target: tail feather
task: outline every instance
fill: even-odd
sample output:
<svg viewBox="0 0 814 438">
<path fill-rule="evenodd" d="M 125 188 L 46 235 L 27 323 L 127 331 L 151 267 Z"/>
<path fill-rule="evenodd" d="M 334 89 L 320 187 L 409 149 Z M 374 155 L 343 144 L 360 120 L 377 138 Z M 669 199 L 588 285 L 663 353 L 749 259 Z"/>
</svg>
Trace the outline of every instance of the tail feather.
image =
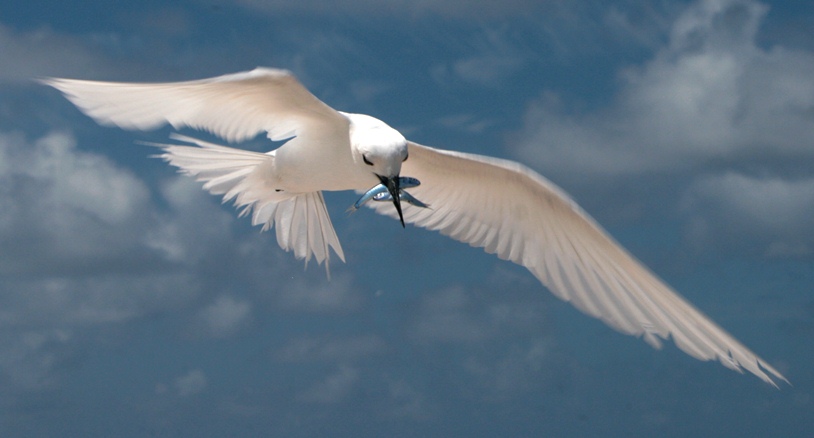
<svg viewBox="0 0 814 438">
<path fill-rule="evenodd" d="M 313 256 L 320 265 L 324 261 L 329 276 L 330 247 L 344 263 L 344 254 L 333 227 L 321 192 L 294 194 L 275 191 L 263 176 L 274 167 L 274 155 L 242 150 L 214 144 L 190 137 L 173 134 L 172 139 L 192 144 L 194 146 L 173 144 L 152 144 L 162 149 L 163 153 L 156 156 L 179 168 L 181 172 L 204 182 L 203 188 L 213 194 L 223 196 L 223 202 L 234 201 L 235 207 L 242 208 L 239 216 L 251 215 L 253 225 L 262 225 L 263 232 L 276 226 L 276 236 L 281 249 L 293 252 L 298 259 L 305 259 L 306 264 Z"/>
</svg>

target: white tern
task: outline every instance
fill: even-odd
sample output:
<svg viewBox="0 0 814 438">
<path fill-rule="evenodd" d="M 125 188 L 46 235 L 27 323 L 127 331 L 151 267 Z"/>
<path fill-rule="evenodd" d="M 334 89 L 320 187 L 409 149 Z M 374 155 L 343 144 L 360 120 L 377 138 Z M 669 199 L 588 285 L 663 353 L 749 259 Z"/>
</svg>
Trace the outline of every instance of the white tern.
<svg viewBox="0 0 814 438">
<path fill-rule="evenodd" d="M 171 83 L 119 83 L 50 78 L 41 81 L 61 91 L 78 108 L 101 124 L 148 131 L 168 123 L 176 129 L 186 127 L 204 130 L 235 144 L 265 132 L 274 141 L 289 140 L 275 150 L 262 153 L 227 147 L 184 136 L 172 136 L 187 145 L 165 144 L 161 158 L 204 183 L 203 188 L 234 203 L 266 230 L 274 226 L 279 245 L 299 258 L 329 262 L 329 246 L 343 262 L 344 255 L 325 206 L 322 191 L 354 190 L 365 194 L 350 210 L 366 205 L 408 223 L 431 229 L 526 267 L 556 296 L 623 333 L 639 336 L 657 349 L 670 336 L 679 348 L 699 360 L 716 360 L 735 371 L 747 370 L 772 385 L 786 378 L 685 300 L 620 246 L 558 187 L 523 165 L 507 160 L 426 147 L 407 140 L 401 133 L 374 117 L 336 111 L 315 97 L 288 71 L 261 67 L 250 71 L 201 80 Z M 408 187 L 398 187 L 405 180 Z"/>
</svg>

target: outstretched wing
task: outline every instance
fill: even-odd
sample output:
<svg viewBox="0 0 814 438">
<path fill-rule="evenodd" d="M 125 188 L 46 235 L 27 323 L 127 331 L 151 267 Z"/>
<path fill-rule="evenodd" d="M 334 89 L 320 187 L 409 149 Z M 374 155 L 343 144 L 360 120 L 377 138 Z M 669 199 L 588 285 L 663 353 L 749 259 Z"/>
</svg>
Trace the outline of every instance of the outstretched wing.
<svg viewBox="0 0 814 438">
<path fill-rule="evenodd" d="M 113 125 L 126 129 L 149 130 L 170 123 L 174 128 L 189 127 L 210 132 L 232 142 L 245 141 L 264 131 L 274 140 L 283 140 L 310 130 L 316 132 L 348 127 L 347 119 L 315 97 L 289 71 L 266 68 L 258 68 L 251 71 L 194 81 L 167 83 L 120 83 L 50 78 L 41 81 L 64 93 L 67 98 L 85 113 L 102 125 Z"/>
<path fill-rule="evenodd" d="M 326 146 L 325 138 L 348 141 L 348 118 L 326 105 L 313 95 L 288 71 L 268 68 L 259 68 L 250 71 L 194 81 L 167 83 L 119 83 L 51 78 L 41 81 L 59 90 L 80 109 L 101 124 L 141 130 L 153 129 L 168 123 L 176 128 L 189 127 L 207 131 L 233 142 L 245 141 L 265 131 L 272 140 L 284 140 L 296 136 L 300 149 L 310 145 L 318 148 Z M 224 201 L 234 199 L 247 215 L 252 210 L 253 224 L 264 224 L 264 230 L 275 225 L 278 242 L 283 249 L 294 251 L 296 257 L 308 260 L 313 256 L 320 262 L 329 260 L 329 246 L 344 261 L 343 253 L 327 212 L 321 192 L 293 194 L 277 193 L 264 177 L 274 165 L 274 156 L 230 148 L 186 137 L 175 137 L 196 146 L 162 145 L 164 159 L 205 183 L 204 188 L 215 194 L 224 194 Z"/>
<path fill-rule="evenodd" d="M 615 329 L 627 334 L 641 336 L 652 346 L 660 348 L 662 339 L 672 338 L 680 349 L 700 360 L 718 360 L 724 365 L 738 371 L 747 370 L 775 386 L 773 379 L 786 380 L 783 376 L 672 290 L 612 239 L 562 191 L 537 173 L 515 162 L 436 149 L 409 143 L 409 158 L 402 167 L 402 175 L 419 178 L 421 185 L 408 191 L 431 207 L 426 209 L 404 204 L 404 221 L 434 230 L 526 267 L 559 298 L 572 303 L 583 312 L 600 319 Z M 371 203 L 380 212 L 393 216 L 395 208 L 387 203 Z"/>
</svg>

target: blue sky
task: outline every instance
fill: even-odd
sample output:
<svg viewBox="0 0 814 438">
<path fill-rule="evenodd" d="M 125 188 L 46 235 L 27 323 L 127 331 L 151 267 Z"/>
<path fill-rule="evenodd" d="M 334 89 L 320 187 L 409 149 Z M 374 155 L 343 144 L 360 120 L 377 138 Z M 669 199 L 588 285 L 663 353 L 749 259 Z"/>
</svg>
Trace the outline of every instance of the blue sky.
<svg viewBox="0 0 814 438">
<path fill-rule="evenodd" d="M 3 1 L 0 8 L 0 435 L 13 436 L 806 436 L 814 427 L 814 220 L 814 8 L 810 2 L 728 0 L 639 2 L 550 2 L 515 0 L 482 4 L 460 0 L 142 1 Z M 54 91 L 30 81 L 42 76 L 131 81 L 187 80 L 251 69 L 258 65 L 291 69 L 319 97 L 338 110 L 374 114 L 419 143 L 523 161 L 565 189 L 623 244 L 698 307 L 787 376 L 793 385 L 775 389 L 756 378 L 692 359 L 668 344 L 661 352 L 615 332 L 553 297 L 525 270 L 435 234 L 364 211 L 346 216 L 354 194 L 333 192 L 325 196 L 349 263 L 333 265 L 331 282 L 318 265 L 307 267 L 277 247 L 273 233 L 264 233 L 157 159 L 135 141 L 164 141 L 170 131 L 128 132 L 97 126 Z M 270 148 L 260 137 L 244 147 Z"/>
</svg>

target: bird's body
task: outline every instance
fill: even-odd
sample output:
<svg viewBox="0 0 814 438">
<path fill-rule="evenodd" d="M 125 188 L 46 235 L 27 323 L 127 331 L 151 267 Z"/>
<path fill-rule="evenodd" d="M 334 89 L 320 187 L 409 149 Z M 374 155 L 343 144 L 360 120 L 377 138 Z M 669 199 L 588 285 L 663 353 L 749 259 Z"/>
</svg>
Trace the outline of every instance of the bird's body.
<svg viewBox="0 0 814 438">
<path fill-rule="evenodd" d="M 294 194 L 323 191 L 363 190 L 378 182 L 371 171 L 363 167 L 353 152 L 361 145 L 368 143 L 374 143 L 376 138 L 384 138 L 388 140 L 387 145 L 405 144 L 406 140 L 396 131 L 377 119 L 366 115 L 343 113 L 338 113 L 346 118 L 338 129 L 342 134 L 327 132 L 322 136 L 301 141 L 295 138 L 273 151 L 276 163 L 273 177 L 277 179 L 282 190 Z M 387 171 L 391 174 L 398 174 L 398 167 Z"/>
<path fill-rule="evenodd" d="M 365 201 L 379 196 L 392 202 L 369 202 L 377 211 L 441 233 L 526 267 L 555 294 L 623 333 L 640 336 L 656 348 L 670 336 L 680 349 L 701 360 L 714 359 L 735 370 L 748 370 L 769 383 L 785 378 L 672 290 L 615 242 L 560 189 L 527 167 L 511 161 L 431 148 L 408 141 L 397 131 L 374 117 L 335 111 L 312 95 L 286 70 L 262 69 L 191 82 L 152 84 L 125 84 L 48 78 L 44 82 L 62 91 L 73 103 L 100 123 L 132 129 L 152 129 L 165 124 L 202 129 L 236 143 L 265 131 L 272 140 L 289 140 L 277 149 L 266 154 L 226 147 L 187 137 L 173 137 L 189 145 L 163 144 L 162 158 L 205 183 L 203 188 L 234 202 L 252 216 L 252 223 L 275 228 L 279 245 L 299 257 L 328 263 L 330 247 L 344 261 L 344 255 L 325 207 L 321 191 L 354 190 L 363 193 L 380 182 L 385 189 L 368 192 Z M 400 181 L 410 181 L 409 192 L 399 187 Z"/>
</svg>

